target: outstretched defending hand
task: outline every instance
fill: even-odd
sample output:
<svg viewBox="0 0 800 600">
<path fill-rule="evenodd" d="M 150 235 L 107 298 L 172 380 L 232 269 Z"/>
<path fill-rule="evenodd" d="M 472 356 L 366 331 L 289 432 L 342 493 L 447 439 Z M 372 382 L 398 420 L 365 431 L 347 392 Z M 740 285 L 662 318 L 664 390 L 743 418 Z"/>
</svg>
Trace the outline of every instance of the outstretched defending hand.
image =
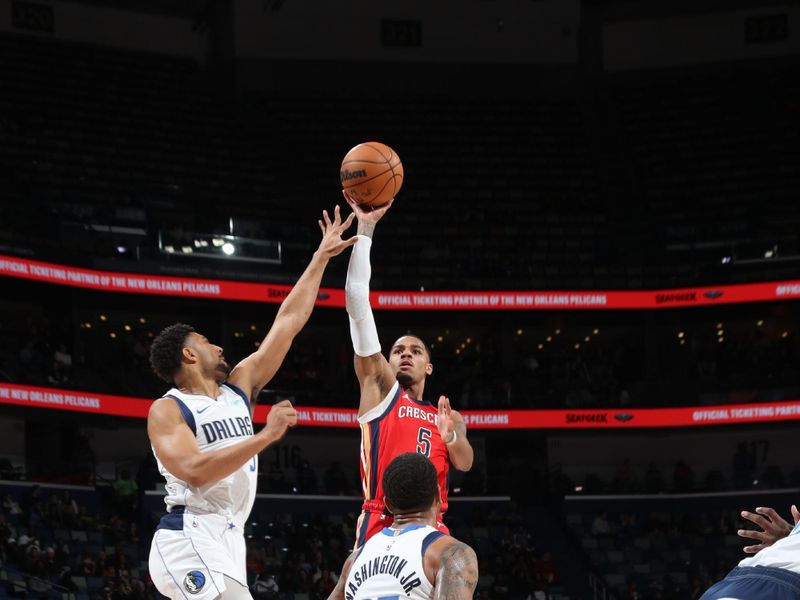
<svg viewBox="0 0 800 600">
<path fill-rule="evenodd" d="M 346 248 L 355 244 L 357 240 L 357 235 L 345 240 L 342 239 L 342 234 L 349 228 L 353 221 L 355 214 L 350 214 L 344 222 L 342 222 L 339 205 L 336 205 L 334 211 L 334 218 L 332 222 L 326 210 L 323 210 L 323 219 L 318 221 L 321 230 L 323 235 L 318 251 L 323 254 L 327 259 L 338 255 Z"/>
<path fill-rule="evenodd" d="M 443 395 L 439 397 L 438 406 L 438 413 L 437 426 L 442 439 L 446 443 L 451 442 L 455 433 L 455 422 L 452 416 L 452 412 L 448 398 Z"/>
<path fill-rule="evenodd" d="M 793 525 L 782 518 L 772 507 L 757 507 L 754 512 L 742 511 L 741 516 L 750 521 L 762 529 L 762 531 L 741 529 L 737 532 L 740 537 L 757 540 L 761 543 L 743 547 L 743 551 L 748 554 L 754 554 L 787 536 L 793 530 Z M 800 521 L 800 512 L 795 505 L 791 505 L 791 511 L 795 525 Z"/>
<path fill-rule="evenodd" d="M 289 400 L 283 400 L 272 406 L 267 416 L 266 427 L 261 431 L 267 431 L 266 435 L 280 440 L 286 432 L 288 428 L 296 426 L 297 420 L 297 412 Z"/>
<path fill-rule="evenodd" d="M 371 224 L 375 224 L 382 218 L 392 205 L 394 201 L 394 198 L 384 205 L 378 208 L 367 206 L 363 206 L 354 201 L 346 192 L 345 190 L 342 190 L 343 195 L 357 217 L 360 223 Z"/>
</svg>

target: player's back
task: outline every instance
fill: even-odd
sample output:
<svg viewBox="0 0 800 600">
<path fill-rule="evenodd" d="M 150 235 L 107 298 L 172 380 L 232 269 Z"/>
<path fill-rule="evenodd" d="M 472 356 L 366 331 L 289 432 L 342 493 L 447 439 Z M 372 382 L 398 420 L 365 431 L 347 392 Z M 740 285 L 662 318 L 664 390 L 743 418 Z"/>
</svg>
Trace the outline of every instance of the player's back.
<svg viewBox="0 0 800 600">
<path fill-rule="evenodd" d="M 433 527 L 426 525 L 406 525 L 403 529 L 385 528 L 362 546 L 352 564 L 344 588 L 344 600 L 360 600 L 403 597 L 413 600 L 430 600 L 433 596 L 433 585 L 424 572 L 424 555 L 429 545 L 444 535 Z"/>
<path fill-rule="evenodd" d="M 361 428 L 361 470 L 365 509 L 376 511 L 381 510 L 384 494 L 381 483 L 384 470 L 395 457 L 406 452 L 419 453 L 430 459 L 437 471 L 442 513 L 447 510 L 447 476 L 449 468 L 449 454 L 437 426 L 438 411 L 431 403 L 414 399 L 396 383 L 379 405 L 358 418 Z"/>
</svg>

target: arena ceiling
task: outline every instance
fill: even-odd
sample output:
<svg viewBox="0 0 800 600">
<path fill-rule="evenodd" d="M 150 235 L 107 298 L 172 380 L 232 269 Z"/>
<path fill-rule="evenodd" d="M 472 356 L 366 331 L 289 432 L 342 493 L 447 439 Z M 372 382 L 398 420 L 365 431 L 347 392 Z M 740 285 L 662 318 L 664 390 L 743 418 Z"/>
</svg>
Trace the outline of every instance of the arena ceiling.
<svg viewBox="0 0 800 600">
<path fill-rule="evenodd" d="M 87 5 L 91 5 L 126 10 L 143 13 L 187 17 L 199 20 L 214 4 L 216 0 L 65 0 L 67 1 Z"/>
</svg>

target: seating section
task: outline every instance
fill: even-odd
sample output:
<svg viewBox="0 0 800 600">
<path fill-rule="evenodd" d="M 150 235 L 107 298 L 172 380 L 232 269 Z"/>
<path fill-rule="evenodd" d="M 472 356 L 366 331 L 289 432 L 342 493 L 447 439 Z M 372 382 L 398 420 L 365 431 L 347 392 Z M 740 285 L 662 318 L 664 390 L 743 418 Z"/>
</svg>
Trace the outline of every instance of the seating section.
<svg viewBox="0 0 800 600">
<path fill-rule="evenodd" d="M 607 500 L 566 498 L 560 520 L 544 508 L 521 511 L 512 503 L 498 500 L 452 502 L 446 521 L 456 536 L 474 548 L 482 568 L 476 598 L 570 600 L 588 593 L 589 573 L 603 590 L 622 597 L 694 598 L 738 563 L 744 541 L 736 535 L 738 511 L 758 500 L 754 497 L 626 497 L 610 505 Z M 142 600 L 157 596 L 146 571 L 151 533 L 164 510 L 160 495 L 139 495 L 136 502 L 127 502 L 110 487 L 60 488 L 4 483 L 0 515 L 0 597 L 57 600 L 88 600 L 109 594 L 116 598 Z M 359 501 L 349 496 L 316 500 L 307 496 L 259 497 L 246 527 L 248 578 L 254 597 L 294 600 L 328 597 L 354 538 Z M 790 500 L 786 493 L 771 497 L 778 508 Z"/>
<path fill-rule="evenodd" d="M 797 255 L 800 249 L 796 232 L 800 219 L 794 192 L 800 182 L 800 174 L 795 167 L 800 149 L 800 136 L 797 125 L 800 118 L 800 85 L 794 76 L 798 60 L 789 58 L 632 73 L 610 77 L 611 93 L 640 183 L 647 214 L 646 228 L 652 244 L 651 251 L 664 276 L 679 279 L 682 266 L 695 264 L 694 275 L 707 278 L 726 256 L 741 259 L 763 258 L 765 252 L 777 246 L 777 256 Z M 761 264 L 753 269 L 756 276 L 778 265 Z M 742 266 L 732 276 L 743 277 Z"/>
<path fill-rule="evenodd" d="M 565 520 L 570 532 L 611 592 L 622 598 L 644 597 L 679 598 L 697 598 L 711 585 L 725 576 L 744 556 L 741 548 L 748 543 L 737 535 L 737 516 L 742 507 L 734 505 L 724 509 L 704 507 L 690 509 L 677 499 L 669 504 L 643 500 L 637 506 L 621 508 L 616 504 L 604 511 L 587 512 L 568 503 L 565 509 Z"/>
<path fill-rule="evenodd" d="M 496 101 L 443 98 L 405 100 L 219 98 L 209 75 L 187 60 L 4 36 L 0 40 L 5 93 L 0 101 L 5 115 L 0 165 L 21 210 L 7 210 L 5 215 L 21 225 L 9 239 L 29 243 L 27 235 L 65 243 L 64 221 L 111 224 L 148 229 L 152 246 L 157 229 L 169 227 L 198 230 L 227 228 L 230 215 L 238 232 L 277 237 L 285 244 L 285 266 L 291 271 L 304 263 L 317 238 L 315 223 L 321 209 L 340 201 L 337 163 L 347 150 L 358 141 L 380 138 L 400 151 L 408 176 L 397 208 L 386 222 L 387 247 L 376 253 L 376 284 L 383 285 L 458 287 L 500 284 L 504 287 L 543 286 L 557 277 L 584 277 L 590 285 L 593 260 L 609 242 L 602 211 L 596 211 L 598 191 L 576 101 L 564 98 Z M 402 238 L 414 260 L 399 260 L 387 242 Z M 74 244 L 85 253 L 102 252 L 85 231 Z M 38 235 L 46 222 L 48 236 Z M 109 242 L 104 253 L 115 254 Z"/>
<path fill-rule="evenodd" d="M 153 235 L 159 228 L 174 227 L 205 231 L 219 220 L 219 226 L 227 226 L 228 207 L 247 205 L 254 215 L 258 215 L 274 174 L 251 149 L 248 123 L 240 121 L 229 103 L 215 97 L 207 75 L 189 60 L 74 44 L 53 43 L 5 35 L 0 37 L 0 68 L 4 72 L 0 156 L 4 188 L 16 202 L 3 202 L 3 217 L 20 228 L 3 234 L 23 243 L 33 233 L 40 243 L 62 247 L 57 243 L 65 222 L 110 224 L 148 229 Z M 78 239 L 74 251 L 100 252 L 102 248 Z"/>
<path fill-rule="evenodd" d="M 160 495 L 139 495 L 136 504 L 121 502 L 121 497 L 111 491 L 113 487 L 81 488 L 77 502 L 65 489 L 5 484 L 0 517 L 0 598 L 23 598 L 53 600 L 89 600 L 110 594 L 115 598 L 142 600 L 158 597 L 146 571 L 151 533 L 165 509 Z M 353 497 L 319 500 L 301 496 L 293 500 L 286 497 L 259 498 L 246 527 L 248 583 L 255 598 L 294 600 L 328 597 L 355 538 L 356 512 L 361 503 Z M 528 597 L 569 600 L 570 596 L 561 580 L 559 559 L 538 544 L 551 542 L 537 532 L 536 522 L 507 502 L 492 501 L 474 504 L 457 502 L 447 520 L 457 536 L 474 547 L 482 567 L 477 596 L 521 600 Z"/>
<path fill-rule="evenodd" d="M 61 489 L 53 487 L 42 488 L 33 484 L 21 485 L 3 485 L 3 503 L 0 509 L 0 598 L 30 598 L 52 600 L 87 600 L 91 598 L 108 596 L 143 599 L 153 597 L 153 589 L 147 577 L 147 563 L 137 523 L 120 510 L 109 488 L 98 489 L 80 488 Z"/>
<path fill-rule="evenodd" d="M 307 222 L 324 202 L 338 202 L 337 162 L 354 143 L 378 138 L 392 145 L 404 161 L 406 179 L 395 206 L 382 224 L 373 254 L 375 286 L 392 289 L 546 286 L 555 279 L 572 276 L 572 285 L 579 285 L 578 277 L 592 277 L 591 258 L 602 254 L 609 243 L 604 214 L 597 207 L 598 190 L 577 104 L 574 99 L 483 100 L 448 98 L 382 99 L 362 100 L 347 98 L 320 102 L 296 99 L 260 101 L 261 111 L 271 118 L 262 138 L 276 141 L 285 151 L 284 158 L 292 188 L 277 178 L 288 199 L 302 189 L 314 203 L 297 198 L 297 211 L 308 210 Z"/>
<path fill-rule="evenodd" d="M 791 59 L 609 75 L 610 93 L 620 126 L 606 141 L 589 139 L 590 126 L 576 98 L 441 97 L 413 96 L 390 98 L 356 95 L 304 98 L 229 94 L 209 73 L 190 60 L 0 35 L 0 65 L 4 73 L 4 93 L 0 101 L 0 168 L 10 200 L 0 216 L 16 226 L 2 238 L 19 244 L 62 249 L 71 243 L 74 256 L 114 256 L 117 243 L 81 227 L 91 223 L 144 229 L 139 258 L 156 256 L 157 230 L 227 232 L 233 217 L 235 233 L 278 239 L 284 244 L 283 265 L 275 274 L 286 276 L 301 269 L 319 237 L 314 225 L 321 209 L 341 201 L 337 174 L 340 157 L 355 143 L 377 138 L 395 147 L 406 166 L 406 182 L 374 253 L 376 286 L 387 288 L 584 288 L 691 285 L 698 280 L 764 279 L 765 268 L 783 273 L 781 262 L 752 269 L 722 269 L 721 257 L 754 258 L 777 246 L 777 256 L 797 253 L 796 160 L 800 147 L 796 124 L 800 94 Z M 629 157 L 640 198 L 615 198 L 619 188 L 597 174 L 604 154 Z M 635 226 L 620 226 L 620 203 L 628 203 Z M 600 150 L 627 147 L 627 154 Z"/>
<path fill-rule="evenodd" d="M 667 311 L 588 314 L 562 311 L 554 314 L 485 312 L 478 319 L 470 313 L 375 311 L 384 347 L 410 329 L 430 344 L 435 371 L 425 394 L 445 393 L 460 409 L 561 408 L 610 408 L 714 405 L 795 400 L 800 392 L 800 373 L 797 369 L 799 317 L 779 303 Z M 40 284 L 8 281 L 9 299 L 0 302 L 0 341 L 0 379 L 18 383 L 152 398 L 164 392 L 164 383 L 155 376 L 148 362 L 150 344 L 158 331 L 175 322 L 192 322 L 236 361 L 250 354 L 262 340 L 273 310 L 258 303 L 216 302 L 210 315 L 207 303 L 121 295 L 88 294 L 70 299 L 58 294 L 43 298 Z M 345 314 L 342 309 L 318 309 L 292 347 L 263 400 L 289 396 L 304 405 L 351 407 L 358 393 Z M 112 297 L 116 308 L 105 303 Z"/>
</svg>

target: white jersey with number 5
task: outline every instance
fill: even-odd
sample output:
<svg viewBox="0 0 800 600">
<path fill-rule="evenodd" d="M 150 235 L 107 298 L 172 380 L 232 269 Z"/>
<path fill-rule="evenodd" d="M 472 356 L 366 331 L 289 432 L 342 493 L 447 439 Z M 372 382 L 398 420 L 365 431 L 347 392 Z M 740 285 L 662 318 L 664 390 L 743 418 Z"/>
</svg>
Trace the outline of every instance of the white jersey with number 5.
<svg viewBox="0 0 800 600">
<path fill-rule="evenodd" d="M 367 541 L 361 548 L 351 566 L 344 588 L 344 600 L 397 600 L 401 598 L 415 600 L 430 600 L 433 596 L 433 585 L 428 579 L 424 571 L 423 560 L 424 554 L 431 543 L 445 534 L 430 526 L 420 524 L 407 526 L 401 529 L 385 528 Z"/>
</svg>

